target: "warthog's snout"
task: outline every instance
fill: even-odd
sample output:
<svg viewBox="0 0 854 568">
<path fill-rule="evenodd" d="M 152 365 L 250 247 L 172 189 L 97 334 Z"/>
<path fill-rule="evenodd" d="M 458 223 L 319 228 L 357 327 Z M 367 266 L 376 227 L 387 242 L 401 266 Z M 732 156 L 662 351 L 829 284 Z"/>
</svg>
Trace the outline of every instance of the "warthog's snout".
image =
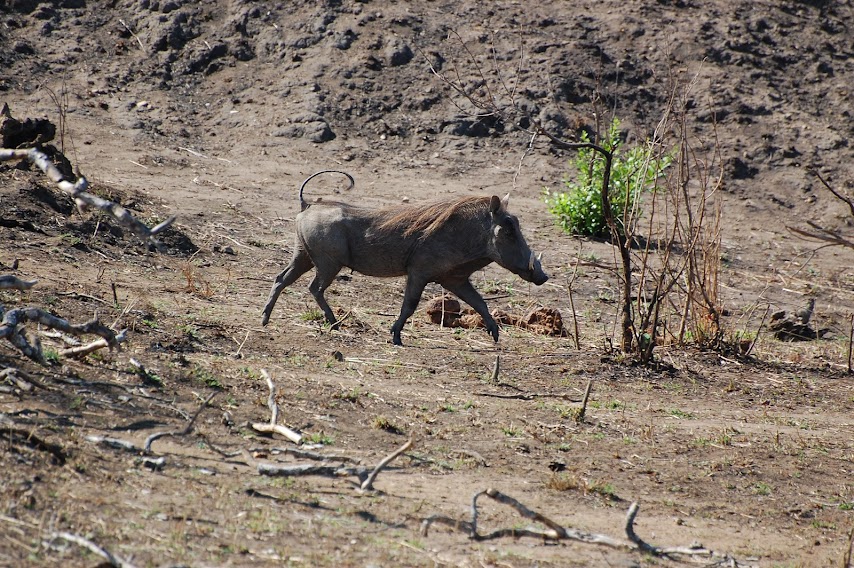
<svg viewBox="0 0 854 568">
<path fill-rule="evenodd" d="M 547 281 L 549 277 L 542 269 L 541 265 L 542 253 L 535 256 L 533 252 L 531 252 L 528 267 L 528 274 L 519 274 L 522 278 L 533 283 L 538 286 L 543 284 Z"/>
</svg>

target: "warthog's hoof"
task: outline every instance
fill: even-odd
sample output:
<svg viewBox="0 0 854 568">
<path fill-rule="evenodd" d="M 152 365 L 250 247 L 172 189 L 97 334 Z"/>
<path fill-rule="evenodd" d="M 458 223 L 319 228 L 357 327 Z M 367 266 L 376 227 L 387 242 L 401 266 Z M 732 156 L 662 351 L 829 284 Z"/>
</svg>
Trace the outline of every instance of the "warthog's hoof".
<svg viewBox="0 0 854 568">
<path fill-rule="evenodd" d="M 400 332 L 393 330 L 392 331 L 392 341 L 393 345 L 399 346 L 403 346 L 401 339 Z"/>
</svg>

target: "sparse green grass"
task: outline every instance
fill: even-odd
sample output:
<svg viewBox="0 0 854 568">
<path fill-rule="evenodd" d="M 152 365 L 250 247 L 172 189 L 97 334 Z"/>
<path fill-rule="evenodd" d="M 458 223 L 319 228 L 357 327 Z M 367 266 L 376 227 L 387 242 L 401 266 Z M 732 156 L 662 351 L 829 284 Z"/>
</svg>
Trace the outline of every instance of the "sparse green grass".
<svg viewBox="0 0 854 568">
<path fill-rule="evenodd" d="M 354 387 L 348 390 L 342 390 L 335 394 L 334 397 L 336 399 L 348 402 L 354 403 L 358 402 L 361 397 L 367 394 L 358 387 Z"/>
<path fill-rule="evenodd" d="M 321 432 L 311 434 L 303 436 L 303 443 L 312 444 L 320 444 L 326 446 L 333 445 L 334 439 L 330 436 L 321 431 Z"/>
<path fill-rule="evenodd" d="M 179 324 L 176 329 L 181 332 L 185 336 L 189 339 L 199 342 L 202 341 L 202 338 L 197 327 L 191 324 Z"/>
<path fill-rule="evenodd" d="M 51 348 L 44 348 L 42 352 L 45 360 L 48 364 L 53 365 L 58 364 L 60 360 L 59 353 L 55 349 Z"/>
<path fill-rule="evenodd" d="M 194 380 L 207 386 L 212 388 L 221 389 L 225 388 L 222 382 L 209 370 L 196 363 L 193 368 L 191 375 Z"/>
<path fill-rule="evenodd" d="M 402 434 L 405 432 L 400 427 L 395 424 L 389 419 L 382 415 L 378 415 L 373 419 L 371 424 L 373 428 L 389 432 L 395 434 Z"/>
<path fill-rule="evenodd" d="M 600 480 L 596 480 L 594 481 L 588 481 L 585 488 L 588 493 L 594 493 L 611 500 L 620 500 L 616 493 L 616 490 L 613 484 Z"/>
<path fill-rule="evenodd" d="M 300 319 L 305 322 L 318 322 L 325 321 L 325 316 L 323 312 L 318 308 L 312 308 L 300 314 Z"/>
<path fill-rule="evenodd" d="M 693 414 L 689 412 L 683 411 L 679 409 L 671 409 L 668 411 L 668 415 L 678 418 L 683 419 L 691 419 L 695 418 Z"/>
<path fill-rule="evenodd" d="M 504 426 L 500 428 L 503 434 L 507 437 L 520 437 L 524 435 L 524 430 L 515 426 L 512 423 L 508 426 Z"/>
</svg>

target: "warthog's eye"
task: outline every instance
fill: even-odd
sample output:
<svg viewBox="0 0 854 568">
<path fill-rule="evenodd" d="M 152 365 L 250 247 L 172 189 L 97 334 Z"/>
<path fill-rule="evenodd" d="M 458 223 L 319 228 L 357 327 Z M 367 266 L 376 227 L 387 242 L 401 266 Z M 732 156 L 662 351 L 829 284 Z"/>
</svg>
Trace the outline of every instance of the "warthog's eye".
<svg viewBox="0 0 854 568">
<path fill-rule="evenodd" d="M 505 232 L 505 236 L 510 237 L 515 237 L 517 232 L 516 227 L 514 223 L 512 218 L 507 217 L 502 220 L 501 223 L 502 228 Z"/>
</svg>

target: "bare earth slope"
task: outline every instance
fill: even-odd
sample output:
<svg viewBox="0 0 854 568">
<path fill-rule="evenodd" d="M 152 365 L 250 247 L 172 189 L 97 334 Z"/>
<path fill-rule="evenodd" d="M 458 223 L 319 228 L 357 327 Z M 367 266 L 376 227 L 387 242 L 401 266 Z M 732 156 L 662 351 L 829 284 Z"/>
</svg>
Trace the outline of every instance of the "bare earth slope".
<svg viewBox="0 0 854 568">
<path fill-rule="evenodd" d="M 146 222 L 179 215 L 163 253 L 151 252 L 106 217 L 81 213 L 40 174 L 21 164 L 0 164 L 0 271 L 39 281 L 29 292 L 0 291 L 5 308 L 35 304 L 76 322 L 93 317 L 130 332 L 124 350 L 39 366 L 0 343 L 0 368 L 17 367 L 31 374 L 35 389 L 6 388 L 0 395 L 0 565 L 96 565 L 95 555 L 50 536 L 60 530 L 87 538 L 138 566 L 433 566 L 564 566 L 668 564 L 637 552 L 569 542 L 553 545 L 531 538 L 477 542 L 440 526 L 421 536 L 420 520 L 436 513 L 468 521 L 472 494 L 494 486 L 563 525 L 620 537 L 629 503 L 639 501 L 638 535 L 657 545 L 684 545 L 697 541 L 746 565 L 842 565 L 854 519 L 854 388 L 846 371 L 849 315 L 854 308 L 854 254 L 797 240 L 786 228 L 810 221 L 849 235 L 854 217 L 806 171 L 811 165 L 841 192 L 854 189 L 851 87 L 854 83 L 854 7 L 851 2 L 608 1 L 602 2 L 281 2 L 149 0 L 11 0 L 0 7 L 0 98 L 17 118 L 48 118 L 60 128 L 54 143 L 93 183 L 94 191 L 120 201 Z M 558 136 L 571 139 L 617 114 L 630 144 L 645 141 L 661 119 L 674 84 L 694 81 L 690 130 L 707 148 L 716 135 L 724 171 L 722 298 L 732 330 L 756 330 L 766 310 L 796 310 L 815 296 L 817 325 L 829 331 L 821 341 L 792 346 L 762 334 L 748 360 L 661 347 L 654 368 L 635 367 L 610 350 L 618 294 L 609 244 L 569 237 L 555 227 L 540 197 L 543 186 L 558 188 L 572 156 L 538 140 L 528 153 L 529 135 L 492 117 L 472 117 L 470 105 L 433 75 L 429 65 L 479 92 L 514 101 Z M 299 182 L 326 168 L 347 169 L 358 181 L 352 193 L 340 196 L 338 178 L 319 178 L 307 195 L 375 205 L 507 192 L 532 248 L 544 252 L 551 281 L 539 289 L 492 265 L 473 279 L 492 307 L 521 315 L 538 306 L 560 309 L 569 323 L 567 281 L 578 253 L 590 261 L 573 287 L 582 343 L 505 327 L 498 346 L 481 330 L 439 329 L 419 310 L 404 331 L 404 348 L 393 348 L 388 331 L 399 309 L 403 283 L 343 272 L 327 296 L 345 318 L 340 332 L 320 326 L 305 277 L 283 293 L 267 329 L 258 324 L 269 286 L 289 258 Z M 261 368 L 269 371 L 278 386 L 281 421 L 327 447 L 313 451 L 349 456 L 371 466 L 414 434 L 416 446 L 377 478 L 375 493 L 357 493 L 350 478 L 258 476 L 253 461 L 304 463 L 278 450 L 291 442 L 256 436 L 249 425 L 270 418 Z M 181 429 L 211 390 L 221 390 L 189 435 L 158 440 L 152 448 L 167 464 L 152 472 L 137 455 L 94 444 L 86 436 L 111 436 L 141 444 L 153 432 Z M 527 526 L 511 509 L 483 503 L 482 530 Z M 572 418 L 589 379 L 594 393 L 584 423 Z M 487 382 L 497 355 L 501 355 L 500 385 Z M 61 348 L 58 338 L 41 338 L 48 350 Z"/>
</svg>

